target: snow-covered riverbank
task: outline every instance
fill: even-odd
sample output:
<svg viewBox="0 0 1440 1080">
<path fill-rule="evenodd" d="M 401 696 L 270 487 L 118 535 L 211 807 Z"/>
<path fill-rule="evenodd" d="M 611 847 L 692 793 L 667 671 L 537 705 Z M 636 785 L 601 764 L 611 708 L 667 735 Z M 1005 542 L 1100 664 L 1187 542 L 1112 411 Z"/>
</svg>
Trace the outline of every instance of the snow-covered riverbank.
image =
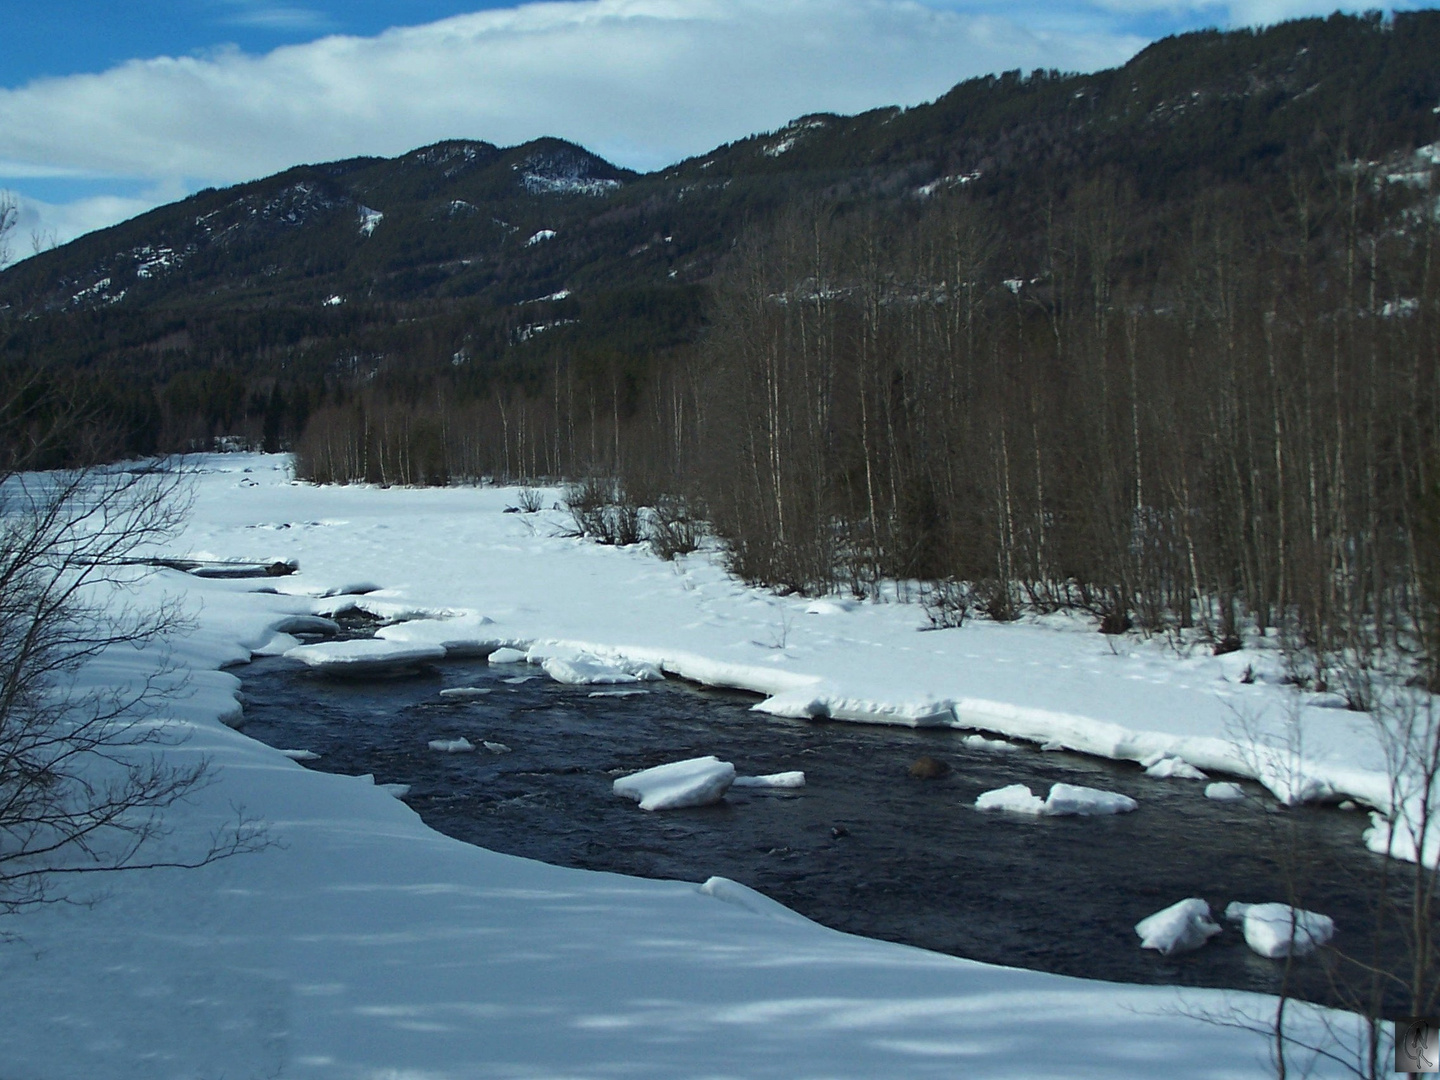
<svg viewBox="0 0 1440 1080">
<path fill-rule="evenodd" d="M 1304 774 L 1235 739 L 1245 730 L 1283 742 L 1293 697 L 1268 653 L 1182 659 L 1161 645 L 1105 638 L 1070 620 L 923 633 L 917 607 L 783 599 L 739 586 L 703 555 L 666 565 L 642 551 L 605 549 L 558 535 L 563 516 L 503 514 L 514 494 L 496 490 L 319 489 L 289 483 L 283 459 L 236 455 L 203 459 L 194 519 L 174 554 L 221 559 L 298 559 L 300 574 L 270 581 L 200 580 L 165 571 L 152 586 L 188 591 L 200 628 L 176 645 L 175 658 L 192 671 L 192 693 L 172 706 L 192 735 L 181 753 L 208 753 L 220 779 L 174 818 L 180 850 L 243 809 L 268 823 L 274 847 L 199 870 L 111 877 L 98 907 L 50 907 L 8 921 L 20 940 L 0 948 L 7 1045 L 0 1066 L 4 1080 L 67 1076 L 580 1077 L 1265 1075 L 1265 1040 L 1186 1015 L 1270 1007 L 1259 998 L 1106 984 L 992 967 L 839 934 L 808 923 L 738 886 L 653 882 L 554 868 L 469 847 L 433 833 L 404 805 L 365 781 L 316 773 L 222 725 L 236 710 L 237 679 L 219 668 L 248 659 L 286 616 L 334 610 L 321 595 L 362 580 L 381 587 L 365 601 L 379 611 L 469 614 L 466 633 L 529 648 L 536 658 L 586 653 L 769 694 L 765 708 L 790 714 L 956 723 L 1126 759 L 1171 752 L 1202 768 L 1258 775 L 1283 795 L 1341 792 L 1383 802 L 1382 763 L 1364 718 L 1317 701 L 1297 703 L 1305 718 Z M 133 653 L 95 668 L 94 679 L 130 678 L 157 658 Z"/>
</svg>

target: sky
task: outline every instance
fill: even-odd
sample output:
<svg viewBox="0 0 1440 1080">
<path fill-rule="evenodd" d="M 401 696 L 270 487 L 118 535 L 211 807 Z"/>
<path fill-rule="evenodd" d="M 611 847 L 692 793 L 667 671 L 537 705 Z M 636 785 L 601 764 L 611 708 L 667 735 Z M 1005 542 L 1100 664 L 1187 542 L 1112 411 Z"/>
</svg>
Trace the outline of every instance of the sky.
<svg viewBox="0 0 1440 1080">
<path fill-rule="evenodd" d="M 1336 0 L 687 0 L 570 0 L 516 5 L 484 0 L 7 0 L 0 7 L 0 188 L 19 210 L 8 256 L 13 260 L 200 190 L 255 179 L 297 164 L 364 155 L 393 155 L 446 138 L 473 138 L 508 146 L 546 135 L 568 138 L 621 165 L 647 172 L 817 110 L 843 113 L 930 101 L 964 78 L 1016 68 L 1085 71 L 1119 65 L 1156 38 L 1201 27 L 1259 25 L 1332 11 Z M 1397 10 L 1436 6 L 1440 0 L 1400 0 Z"/>
</svg>

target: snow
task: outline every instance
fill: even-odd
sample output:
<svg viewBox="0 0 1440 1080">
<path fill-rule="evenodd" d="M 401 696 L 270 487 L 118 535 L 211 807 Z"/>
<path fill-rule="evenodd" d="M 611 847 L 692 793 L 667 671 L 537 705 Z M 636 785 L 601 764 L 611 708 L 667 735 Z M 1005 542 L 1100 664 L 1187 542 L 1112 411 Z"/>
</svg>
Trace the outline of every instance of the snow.
<svg viewBox="0 0 1440 1080">
<path fill-rule="evenodd" d="M 1304 956 L 1330 941 L 1335 932 L 1335 925 L 1330 917 L 1281 903 L 1246 904 L 1238 901 L 1228 904 L 1225 914 L 1226 920 L 1241 922 L 1246 942 L 1253 951 L 1264 957 L 1279 959 L 1289 955 Z"/>
<path fill-rule="evenodd" d="M 1158 778 L 1173 778 L 1199 780 L 1208 780 L 1206 774 L 1181 758 L 1167 754 L 1162 754 L 1141 762 L 1145 767 L 1146 774 Z"/>
<path fill-rule="evenodd" d="M 446 688 L 440 691 L 440 696 L 447 699 L 460 701 L 469 700 L 485 696 L 492 692 L 490 688 L 482 687 L 471 687 L 467 686 Z"/>
<path fill-rule="evenodd" d="M 791 789 L 805 786 L 805 773 L 797 770 L 757 776 L 736 776 L 731 786 L 742 788 L 777 789 Z"/>
<path fill-rule="evenodd" d="M 985 811 L 997 810 L 1040 816 L 1103 816 L 1129 812 L 1137 809 L 1138 803 L 1130 797 L 1114 792 L 1061 782 L 1053 784 L 1046 799 L 1042 800 L 1026 785 L 1018 783 L 982 793 L 975 801 L 976 808 Z"/>
<path fill-rule="evenodd" d="M 663 675 L 658 668 L 651 664 L 608 661 L 590 654 L 581 653 L 569 656 L 552 655 L 541 658 L 532 656 L 532 663 L 536 658 L 545 672 L 557 682 L 574 685 L 602 685 L 635 683 L 662 679 Z"/>
<path fill-rule="evenodd" d="M 557 237 L 557 231 L 550 229 L 541 229 L 527 239 L 524 246 L 530 247 Z"/>
<path fill-rule="evenodd" d="M 367 237 L 372 235 L 378 225 L 384 219 L 384 214 L 380 211 L 361 205 L 359 209 L 359 231 Z"/>
<path fill-rule="evenodd" d="M 651 811 L 709 805 L 721 800 L 736 778 L 733 764 L 720 761 L 713 756 L 704 756 L 654 767 L 614 780 L 614 793 L 635 799 L 643 810 Z"/>
<path fill-rule="evenodd" d="M 1245 791 L 1239 784 L 1232 782 L 1218 782 L 1208 784 L 1205 789 L 1205 796 L 1210 799 L 1218 801 L 1239 801 L 1245 799 Z"/>
<path fill-rule="evenodd" d="M 1135 932 L 1141 939 L 1141 948 L 1157 950 L 1167 956 L 1200 948 L 1213 936 L 1221 932 L 1221 927 L 1212 921 L 1209 904 L 1201 898 L 1189 898 L 1178 902 L 1140 921 L 1135 927 Z"/>
<path fill-rule="evenodd" d="M 1078 815 L 1083 816 L 1102 816 L 1130 812 L 1138 809 L 1138 804 L 1134 799 L 1122 794 L 1079 785 L 1057 783 L 1052 786 L 1046 801 L 1046 814 L 1052 816 Z"/>
<path fill-rule="evenodd" d="M 464 737 L 449 740 L 443 739 L 428 741 L 428 747 L 433 751 L 444 753 L 456 753 L 473 752 L 476 748 L 474 744 Z"/>
<path fill-rule="evenodd" d="M 292 760 L 301 762 L 306 761 L 318 760 L 321 755 L 312 751 L 304 749 L 282 749 L 277 752 Z"/>
<path fill-rule="evenodd" d="M 1043 815 L 1046 811 L 1045 801 L 1035 795 L 1027 785 L 1018 783 L 982 793 L 975 801 L 976 808 L 983 811 L 991 811 L 998 810 L 1024 814 Z"/>
<path fill-rule="evenodd" d="M 195 457 L 195 510 L 186 531 L 162 553 L 247 561 L 274 554 L 298 562 L 295 575 L 259 583 L 160 572 L 129 600 L 183 595 L 195 627 L 167 650 L 118 650 L 81 673 L 96 688 L 150 676 L 173 663 L 189 685 L 165 710 L 187 742 L 167 753 L 214 762 L 214 783 L 171 811 L 159 854 L 190 854 L 241 808 L 268 825 L 272 847 L 192 871 L 160 870 L 79 882 L 86 905 L 50 905 L 5 918 L 0 955 L 6 1076 L 116 1078 L 301 1075 L 330 1080 L 389 1077 L 859 1078 L 1048 1075 L 1191 1079 L 1270 1076 L 1266 1037 L 1199 1019 L 1204 1012 L 1251 1015 L 1263 1029 L 1275 1002 L 1263 996 L 1158 986 L 1125 986 L 986 965 L 822 929 L 733 882 L 655 882 L 553 867 L 476 848 L 432 832 L 409 807 L 372 783 L 312 770 L 226 726 L 241 716 L 234 673 L 287 617 L 363 609 L 385 619 L 490 617 L 485 632 L 514 646 L 490 654 L 490 663 L 520 663 L 531 649 L 652 665 L 669 675 L 758 693 L 818 716 L 941 724 L 1132 761 L 1165 752 L 1208 771 L 1259 779 L 1284 799 L 1349 797 L 1387 811 L 1384 765 L 1368 716 L 1312 707 L 1281 682 L 1272 640 L 1224 657 L 1179 653 L 1162 641 L 1102 638 L 1087 620 L 1058 615 L 928 633 L 916 604 L 868 602 L 825 617 L 805 617 L 806 598 L 772 596 L 729 578 L 713 552 L 662 562 L 641 548 L 607 549 L 562 535 L 563 512 L 504 516 L 515 489 L 318 488 L 292 482 L 288 458 L 239 454 Z M 1291 1003 L 1302 1038 L 1346 1018 Z M 1279 754 L 1294 726 L 1304 726 L 1303 756 Z M 1316 1075 L 1344 1074 L 1322 1059 Z"/>
<path fill-rule="evenodd" d="M 494 622 L 481 614 L 457 617 L 437 619 L 413 619 L 380 628 L 376 632 L 376 638 L 387 642 L 440 647 L 448 657 L 482 657 L 490 655 L 501 642 L 489 628 Z"/>
<path fill-rule="evenodd" d="M 414 668 L 417 664 L 443 659 L 447 651 L 440 645 L 395 643 L 375 638 L 297 646 L 283 654 L 288 658 L 301 661 L 327 675 L 346 677 L 371 677 L 400 673 Z"/>
<path fill-rule="evenodd" d="M 967 748 L 992 752 L 1012 752 L 1020 749 L 1017 745 L 1008 741 L 991 739 L 979 734 L 973 734 L 963 737 L 962 742 Z"/>
</svg>

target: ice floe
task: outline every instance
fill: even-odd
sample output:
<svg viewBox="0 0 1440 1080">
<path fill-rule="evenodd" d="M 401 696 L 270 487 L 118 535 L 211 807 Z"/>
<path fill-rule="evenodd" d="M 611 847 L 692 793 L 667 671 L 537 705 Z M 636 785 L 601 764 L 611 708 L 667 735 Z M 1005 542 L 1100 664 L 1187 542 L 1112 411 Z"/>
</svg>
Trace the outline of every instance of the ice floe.
<svg viewBox="0 0 1440 1080">
<path fill-rule="evenodd" d="M 1156 754 L 1141 760 L 1147 775 L 1157 778 L 1169 778 L 1199 780 L 1209 779 L 1206 774 L 1182 758 L 1168 754 Z"/>
<path fill-rule="evenodd" d="M 510 647 L 501 647 L 490 653 L 488 659 L 490 664 L 497 665 L 522 663 L 526 661 L 526 652 Z"/>
<path fill-rule="evenodd" d="M 584 653 L 568 657 L 550 656 L 541 660 L 541 667 L 554 681 L 572 685 L 597 685 L 633 683 L 663 679 L 663 675 L 655 665 L 624 661 L 607 660 Z"/>
<path fill-rule="evenodd" d="M 283 654 L 288 658 L 298 660 L 327 675 L 346 677 L 371 677 L 392 675 L 412 671 L 418 664 L 444 659 L 445 649 L 438 645 L 396 643 L 375 638 L 297 646 Z"/>
<path fill-rule="evenodd" d="M 778 788 L 778 789 L 803 787 L 805 783 L 805 775 L 803 771 L 796 770 L 764 775 L 750 776 L 736 776 L 733 781 L 732 786 L 742 788 Z"/>
<path fill-rule="evenodd" d="M 312 751 L 305 749 L 281 749 L 277 751 L 286 757 L 296 761 L 307 761 L 319 759 L 321 755 Z"/>
<path fill-rule="evenodd" d="M 376 631 L 376 638 L 397 643 L 420 645 L 439 645 L 450 657 L 488 657 L 500 644 L 493 632 L 485 628 L 493 626 L 493 621 L 484 615 L 465 615 L 460 617 L 437 619 L 415 619 L 382 627 Z"/>
<path fill-rule="evenodd" d="M 1215 782 L 1207 785 L 1204 791 L 1206 798 L 1217 801 L 1239 801 L 1246 798 L 1245 792 L 1240 784 L 1232 782 Z"/>
<path fill-rule="evenodd" d="M 1046 799 L 1042 800 L 1026 785 L 1018 783 L 983 793 L 974 801 L 976 808 L 985 811 L 998 810 L 1040 816 L 1101 816 L 1129 812 L 1137 809 L 1138 803 L 1134 799 L 1119 793 L 1077 785 L 1057 783 L 1052 786 Z"/>
<path fill-rule="evenodd" d="M 690 759 L 658 766 L 616 779 L 613 784 L 614 793 L 637 800 L 641 809 L 649 811 L 707 805 L 721 800 L 734 781 L 736 774 L 732 763 L 719 761 L 714 755 Z"/>
<path fill-rule="evenodd" d="M 1335 924 L 1329 916 L 1279 903 L 1246 904 L 1237 901 L 1228 904 L 1225 914 L 1227 920 L 1241 923 L 1246 942 L 1257 954 L 1269 958 L 1306 955 L 1331 940 L 1335 932 Z"/>
<path fill-rule="evenodd" d="M 464 737 L 453 739 L 445 739 L 429 740 L 428 747 L 433 751 L 444 753 L 456 753 L 473 752 L 476 748 L 474 744 Z"/>
<path fill-rule="evenodd" d="M 1201 898 L 1187 898 L 1143 919 L 1135 925 L 1135 931 L 1140 938 L 1142 948 L 1155 950 L 1166 956 L 1198 949 L 1213 936 L 1221 932 L 1221 927 L 1212 921 L 1209 904 Z"/>
<path fill-rule="evenodd" d="M 443 689 L 439 692 L 441 697 L 453 701 L 462 701 L 476 699 L 491 694 L 493 689 L 485 687 L 463 686 L 461 687 L 452 687 Z"/>
<path fill-rule="evenodd" d="M 972 734 L 964 737 L 961 741 L 968 748 L 996 752 L 1006 752 L 1015 751 L 1020 748 L 1014 743 L 1004 740 L 991 739 L 979 734 Z"/>
<path fill-rule="evenodd" d="M 1041 815 L 1045 813 L 1045 801 L 1034 794 L 1027 785 L 1018 783 L 982 793 L 975 801 L 976 808 L 983 811 L 993 811 L 998 810 L 1024 814 Z"/>
</svg>

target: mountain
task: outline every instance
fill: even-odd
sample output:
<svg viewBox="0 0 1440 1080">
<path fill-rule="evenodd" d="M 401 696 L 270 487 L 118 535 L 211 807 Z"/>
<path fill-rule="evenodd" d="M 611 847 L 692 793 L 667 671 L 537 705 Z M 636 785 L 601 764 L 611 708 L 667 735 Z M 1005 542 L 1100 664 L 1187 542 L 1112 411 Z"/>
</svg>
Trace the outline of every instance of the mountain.
<svg viewBox="0 0 1440 1080">
<path fill-rule="evenodd" d="M 1440 12 L 1301 20 L 1258 31 L 1198 32 L 1158 41 L 1121 68 L 1088 75 L 1013 72 L 969 80 L 925 107 L 879 109 L 852 117 L 815 114 L 651 174 L 636 175 L 563 140 L 543 139 L 513 148 L 453 139 L 391 159 L 366 158 L 298 167 L 259 181 L 200 193 L 26 260 L 0 274 L 0 364 L 11 370 L 86 371 L 112 388 L 134 449 L 161 448 L 249 423 L 279 381 L 317 404 L 348 379 L 431 380 L 438 371 L 485 395 L 494 381 L 535 385 L 563 341 L 568 364 L 578 353 L 621 350 L 637 358 L 627 379 L 644 382 L 646 360 L 692 342 L 703 326 L 708 285 L 743 234 L 764 232 L 792 208 L 822 202 L 843 214 L 878 213 L 912 217 L 928 202 L 957 196 L 984 204 L 1023 249 L 1049 205 L 1100 177 L 1133 191 L 1133 214 L 1157 227 L 1209 191 L 1263 202 L 1302 172 L 1352 159 L 1386 161 L 1402 172 L 1416 150 L 1440 139 Z M 292 438 L 304 423 L 304 409 L 284 421 Z"/>
</svg>

